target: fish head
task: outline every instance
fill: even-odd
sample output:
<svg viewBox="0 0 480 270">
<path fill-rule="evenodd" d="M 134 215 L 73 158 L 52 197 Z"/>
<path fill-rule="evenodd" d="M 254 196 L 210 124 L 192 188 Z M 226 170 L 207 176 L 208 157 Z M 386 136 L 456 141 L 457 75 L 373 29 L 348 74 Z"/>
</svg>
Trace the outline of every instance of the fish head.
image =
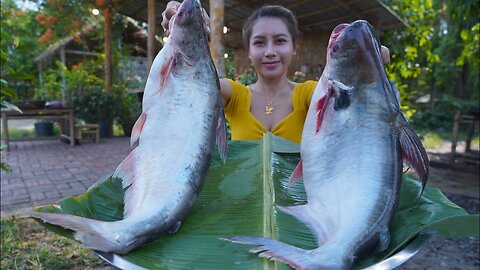
<svg viewBox="0 0 480 270">
<path fill-rule="evenodd" d="M 381 53 L 381 44 L 372 26 L 366 20 L 358 20 L 350 24 L 341 24 L 334 28 L 330 37 L 327 49 L 327 59 L 323 79 L 327 81 L 332 96 L 335 97 L 335 109 L 339 109 L 348 107 L 352 96 L 361 97 L 365 104 L 368 104 L 367 100 L 377 99 L 375 104 L 380 104 L 386 111 L 394 113 L 399 110 L 398 92 L 393 88 L 388 79 Z M 379 90 L 374 93 L 370 91 L 372 89 Z M 367 85 L 375 87 L 363 87 Z"/>
<path fill-rule="evenodd" d="M 335 73 L 328 76 L 351 86 L 355 86 L 355 84 L 372 83 L 379 80 L 382 76 L 386 76 L 385 70 L 381 55 L 381 44 L 372 27 L 366 20 L 359 20 L 349 24 L 341 24 L 334 28 L 330 37 L 327 49 L 327 65 L 326 69 Z"/>
<path fill-rule="evenodd" d="M 170 30 L 171 34 L 168 41 L 177 51 L 181 52 L 183 56 L 192 61 L 206 55 L 199 53 L 199 47 L 202 50 L 208 49 L 206 26 L 202 13 L 202 8 L 199 0 L 184 0 L 177 11 L 171 19 Z"/>
</svg>

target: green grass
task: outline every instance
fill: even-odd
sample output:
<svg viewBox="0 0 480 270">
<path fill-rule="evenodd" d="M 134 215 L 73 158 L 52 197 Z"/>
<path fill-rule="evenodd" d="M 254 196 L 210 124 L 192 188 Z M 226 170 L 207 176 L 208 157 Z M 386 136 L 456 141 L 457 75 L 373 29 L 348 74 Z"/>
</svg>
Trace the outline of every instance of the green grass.
<svg viewBox="0 0 480 270">
<path fill-rule="evenodd" d="M 1 258 L 0 269 L 93 269 L 100 268 L 104 269 L 107 265 L 102 261 L 90 250 L 82 247 L 76 242 L 48 231 L 36 222 L 29 218 L 13 218 L 9 219 L 1 218 Z"/>
<path fill-rule="evenodd" d="M 440 134 L 432 132 L 427 132 L 423 134 L 420 135 L 423 136 L 423 140 L 422 141 L 425 148 L 430 148 L 428 149 L 436 148 L 440 147 L 444 142 L 444 140 Z"/>
<path fill-rule="evenodd" d="M 34 129 L 25 129 L 13 128 L 9 128 L 9 138 L 11 139 L 15 139 L 27 137 L 34 137 Z"/>
<path fill-rule="evenodd" d="M 418 134 L 423 137 L 422 141 L 425 147 L 430 149 L 439 147 L 446 141 L 451 141 L 452 137 L 451 133 L 440 132 L 430 131 L 419 131 Z M 480 147 L 480 137 L 478 133 L 479 132 L 475 132 L 471 142 L 471 148 L 473 149 L 477 149 L 477 151 Z M 466 137 L 466 133 L 465 132 L 461 132 L 460 134 L 459 132 L 459 142 L 461 141 L 465 141 Z"/>
<path fill-rule="evenodd" d="M 35 137 L 35 129 L 33 128 L 21 128 L 9 127 L 9 138 L 12 139 L 16 139 L 28 137 Z M 53 132 L 53 136 L 58 136 L 60 133 L 60 128 L 56 125 L 54 125 Z"/>
</svg>

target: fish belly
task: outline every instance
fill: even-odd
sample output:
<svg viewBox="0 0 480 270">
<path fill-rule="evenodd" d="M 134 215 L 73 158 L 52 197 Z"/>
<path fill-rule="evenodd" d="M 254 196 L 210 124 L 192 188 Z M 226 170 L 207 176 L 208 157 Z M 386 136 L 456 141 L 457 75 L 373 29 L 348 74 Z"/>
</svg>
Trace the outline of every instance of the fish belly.
<svg viewBox="0 0 480 270">
<path fill-rule="evenodd" d="M 137 199 L 135 208 L 139 211 L 133 211 L 143 216 L 157 212 L 161 212 L 175 219 L 179 219 L 186 214 L 185 208 L 190 208 L 197 197 L 209 166 L 215 140 L 216 115 L 215 106 L 217 99 L 215 94 L 208 95 L 203 93 L 210 91 L 208 85 L 203 92 L 198 90 L 199 84 L 195 84 L 183 78 L 174 78 L 166 84 L 162 93 L 151 97 L 156 99 L 156 105 L 149 108 L 146 112 L 146 120 L 141 134 L 138 148 L 140 152 L 136 172 L 139 178 L 134 186 Z"/>
<path fill-rule="evenodd" d="M 313 211 L 317 214 L 318 222 L 323 225 L 325 238 L 323 244 L 330 247 L 331 253 L 344 254 L 355 254 L 363 245 L 380 232 L 387 230 L 389 215 L 395 203 L 398 164 L 395 141 L 392 137 L 390 125 L 384 121 L 366 116 L 353 107 L 349 110 L 334 112 L 330 115 L 324 116 L 331 119 L 323 125 L 318 134 L 311 133 L 311 138 L 301 142 L 304 183 L 309 205 Z"/>
</svg>

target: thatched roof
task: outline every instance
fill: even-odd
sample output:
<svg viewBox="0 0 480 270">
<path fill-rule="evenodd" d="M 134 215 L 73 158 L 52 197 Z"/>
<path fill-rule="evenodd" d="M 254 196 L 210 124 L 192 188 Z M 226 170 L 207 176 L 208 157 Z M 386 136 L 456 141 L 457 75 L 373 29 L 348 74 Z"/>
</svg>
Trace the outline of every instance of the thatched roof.
<svg viewBox="0 0 480 270">
<path fill-rule="evenodd" d="M 40 63 L 48 61 L 53 57 L 60 53 L 61 49 L 74 41 L 74 37 L 72 35 L 68 35 L 51 45 L 44 51 L 36 57 L 35 56 L 35 61 L 36 63 Z M 90 32 L 96 28 L 96 27 L 100 27 L 98 23 L 97 22 L 93 22 L 85 26 L 79 31 L 78 30 L 78 34 L 83 35 Z"/>
<path fill-rule="evenodd" d="M 127 28 L 124 32 L 124 42 L 132 46 L 132 55 L 142 55 L 146 56 L 147 48 L 147 42 L 148 36 L 146 31 L 137 25 L 133 19 L 127 18 L 128 22 Z M 34 59 L 36 63 L 42 63 L 49 62 L 53 57 L 57 57 L 63 48 L 66 48 L 75 42 L 73 35 L 68 35 L 51 45 Z M 81 36 L 88 35 L 93 29 L 103 27 L 100 22 L 93 22 L 83 27 L 77 34 Z M 162 44 L 159 38 L 156 36 L 155 49 L 158 52 L 162 48 Z M 95 56 L 102 52 L 81 51 L 83 52 L 75 52 L 90 56 Z M 66 53 L 76 53 L 72 51 L 66 51 Z"/>
<path fill-rule="evenodd" d="M 304 34 L 311 32 L 317 32 L 330 31 L 337 25 L 341 23 L 362 19 L 368 20 L 377 30 L 382 30 L 397 27 L 405 26 L 408 24 L 380 0 L 281 0 L 224 0 L 225 13 L 224 16 L 225 25 L 231 30 L 225 35 L 225 42 L 227 46 L 235 48 L 241 45 L 241 31 L 243 23 L 252 12 L 257 8 L 263 5 L 270 4 L 281 5 L 292 10 L 298 19 L 300 31 Z M 147 9 L 147 1 L 143 0 L 133 0 L 126 3 L 119 12 L 137 20 L 148 22 Z M 155 1 L 155 21 L 161 32 L 162 13 L 168 1 Z M 209 1 L 203 0 L 202 5 L 209 14 Z"/>
</svg>

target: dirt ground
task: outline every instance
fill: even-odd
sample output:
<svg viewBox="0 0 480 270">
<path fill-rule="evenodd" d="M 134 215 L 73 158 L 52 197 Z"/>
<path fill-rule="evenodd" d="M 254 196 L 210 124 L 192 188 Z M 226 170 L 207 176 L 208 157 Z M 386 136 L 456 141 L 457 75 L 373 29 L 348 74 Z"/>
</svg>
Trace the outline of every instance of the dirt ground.
<svg viewBox="0 0 480 270">
<path fill-rule="evenodd" d="M 460 154 L 455 159 L 453 163 L 450 157 L 450 149 L 451 145 L 447 142 L 440 148 L 428 150 L 431 163 L 431 168 L 429 180 L 429 184 L 438 188 L 453 202 L 472 214 L 479 214 L 479 191 L 480 171 L 479 158 L 480 154 L 478 149 L 467 155 L 464 154 L 464 144 L 460 144 L 457 150 Z M 456 238 L 443 238 L 439 236 L 433 236 L 427 242 L 418 254 L 398 269 L 409 270 L 437 269 L 476 270 L 480 269 L 480 243 L 479 238 L 472 237 Z"/>
</svg>

